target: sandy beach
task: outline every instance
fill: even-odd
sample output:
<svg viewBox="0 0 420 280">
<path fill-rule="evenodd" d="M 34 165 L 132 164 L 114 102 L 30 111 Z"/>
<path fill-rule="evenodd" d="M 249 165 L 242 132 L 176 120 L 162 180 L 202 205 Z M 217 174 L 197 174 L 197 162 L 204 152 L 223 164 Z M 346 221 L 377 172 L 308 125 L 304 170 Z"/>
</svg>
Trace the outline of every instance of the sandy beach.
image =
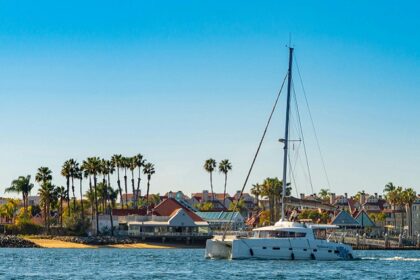
<svg viewBox="0 0 420 280">
<path fill-rule="evenodd" d="M 131 249 L 165 249 L 186 248 L 190 246 L 186 246 L 175 244 L 168 244 L 168 245 L 149 243 L 141 243 L 125 244 L 103 245 L 100 246 L 96 245 L 88 245 L 79 243 L 62 241 L 61 240 L 38 238 L 25 237 L 25 239 L 31 241 L 36 244 L 42 248 L 63 248 L 84 249 L 107 248 Z"/>
</svg>

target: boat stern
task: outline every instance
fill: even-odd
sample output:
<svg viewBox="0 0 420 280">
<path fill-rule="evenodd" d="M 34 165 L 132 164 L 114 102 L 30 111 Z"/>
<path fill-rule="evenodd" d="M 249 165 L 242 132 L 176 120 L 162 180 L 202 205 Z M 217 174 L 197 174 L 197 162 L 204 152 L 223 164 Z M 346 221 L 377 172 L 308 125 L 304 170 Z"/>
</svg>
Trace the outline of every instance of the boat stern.
<svg viewBox="0 0 420 280">
<path fill-rule="evenodd" d="M 232 244 L 230 241 L 223 241 L 215 239 L 210 239 L 206 241 L 205 256 L 205 258 L 220 259 L 227 259 L 231 258 Z"/>
</svg>

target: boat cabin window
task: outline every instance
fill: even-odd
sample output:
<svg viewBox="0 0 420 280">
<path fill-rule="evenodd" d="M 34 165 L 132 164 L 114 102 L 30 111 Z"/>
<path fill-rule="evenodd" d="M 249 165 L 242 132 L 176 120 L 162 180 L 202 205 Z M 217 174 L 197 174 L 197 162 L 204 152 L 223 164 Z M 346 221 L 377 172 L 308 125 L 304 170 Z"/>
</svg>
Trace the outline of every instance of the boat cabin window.
<svg viewBox="0 0 420 280">
<path fill-rule="evenodd" d="M 254 236 L 258 238 L 288 238 L 305 237 L 306 235 L 307 234 L 302 232 L 286 231 L 257 231 Z"/>
</svg>

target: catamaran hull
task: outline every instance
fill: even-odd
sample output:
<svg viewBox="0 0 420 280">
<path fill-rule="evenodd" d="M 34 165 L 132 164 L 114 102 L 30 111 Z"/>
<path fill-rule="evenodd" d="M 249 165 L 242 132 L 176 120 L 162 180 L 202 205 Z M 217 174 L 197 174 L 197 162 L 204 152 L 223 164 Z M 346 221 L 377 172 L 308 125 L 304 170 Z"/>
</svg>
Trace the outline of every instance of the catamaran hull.
<svg viewBox="0 0 420 280">
<path fill-rule="evenodd" d="M 248 259 L 252 258 L 259 259 L 300 260 L 321 260 L 325 261 L 338 260 L 349 260 L 353 259 L 353 252 L 351 247 L 345 244 L 330 242 L 322 240 L 294 239 L 236 239 L 227 241 L 223 241 L 215 239 L 207 240 L 206 247 L 205 257 L 209 258 L 226 259 Z"/>
</svg>

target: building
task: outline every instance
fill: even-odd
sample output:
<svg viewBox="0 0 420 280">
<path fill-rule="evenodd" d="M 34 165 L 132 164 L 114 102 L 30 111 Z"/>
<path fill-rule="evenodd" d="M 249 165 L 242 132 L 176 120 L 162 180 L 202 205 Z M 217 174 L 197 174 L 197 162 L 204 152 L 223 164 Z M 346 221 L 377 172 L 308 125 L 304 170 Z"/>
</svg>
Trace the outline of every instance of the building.
<svg viewBox="0 0 420 280">
<path fill-rule="evenodd" d="M 158 238 L 164 240 L 172 239 L 173 240 L 185 239 L 190 240 L 203 240 L 211 237 L 211 232 L 208 223 L 201 218 L 192 211 L 172 198 L 169 198 L 164 200 L 158 205 L 152 209 L 151 213 L 144 215 L 130 215 L 118 217 L 119 228 L 127 228 L 127 234 L 134 237 L 140 237 L 144 239 L 154 239 Z"/>
<path fill-rule="evenodd" d="M 203 219 L 203 220 L 207 221 L 209 225 L 212 230 L 224 230 L 227 228 L 230 230 L 243 230 L 245 226 L 245 221 L 242 215 L 238 212 L 230 212 L 224 211 L 222 212 L 197 212 L 195 213 Z"/>
<path fill-rule="evenodd" d="M 419 235 L 420 233 L 420 195 L 419 195 L 414 203 L 411 208 L 412 224 L 411 234 L 415 236 Z"/>
<path fill-rule="evenodd" d="M 36 206 L 40 205 L 40 196 L 28 196 L 28 206 Z"/>
</svg>

